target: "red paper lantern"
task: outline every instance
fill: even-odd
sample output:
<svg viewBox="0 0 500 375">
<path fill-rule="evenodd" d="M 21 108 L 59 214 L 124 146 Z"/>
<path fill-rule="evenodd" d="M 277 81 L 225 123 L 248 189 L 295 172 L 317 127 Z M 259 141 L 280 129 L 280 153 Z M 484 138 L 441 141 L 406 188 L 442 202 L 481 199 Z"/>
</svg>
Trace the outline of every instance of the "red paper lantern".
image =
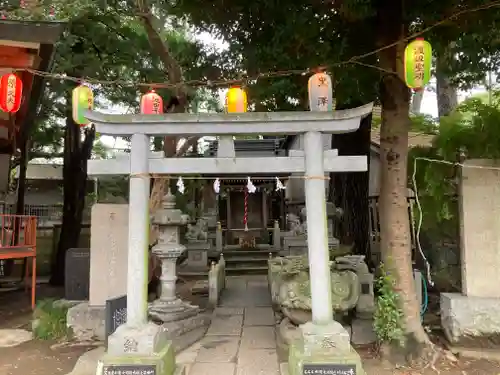
<svg viewBox="0 0 500 375">
<path fill-rule="evenodd" d="M 142 96 L 140 106 L 140 110 L 142 114 L 163 114 L 163 101 L 161 97 L 153 90 L 150 91 Z"/>
<path fill-rule="evenodd" d="M 5 112 L 10 113 L 14 113 L 18 111 L 21 105 L 22 97 L 22 91 L 23 85 L 22 80 L 13 73 L 9 73 L 2 76 L 0 82 L 0 109 Z"/>
</svg>

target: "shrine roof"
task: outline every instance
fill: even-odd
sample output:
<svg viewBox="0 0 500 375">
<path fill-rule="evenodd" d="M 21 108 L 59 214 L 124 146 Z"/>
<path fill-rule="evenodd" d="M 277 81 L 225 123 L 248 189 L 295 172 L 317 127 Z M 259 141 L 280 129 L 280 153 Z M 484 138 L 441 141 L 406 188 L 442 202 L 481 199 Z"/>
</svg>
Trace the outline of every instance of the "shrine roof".
<svg viewBox="0 0 500 375">
<path fill-rule="evenodd" d="M 16 138 L 5 137 L 5 134 L 0 134 L 0 154 L 12 154 L 20 149 L 22 136 L 27 133 L 34 120 L 41 95 L 43 91 L 44 78 L 31 72 L 30 69 L 45 72 L 51 69 L 54 52 L 54 45 L 59 39 L 67 23 L 59 22 L 8 20 L 0 20 L 0 71 L 7 72 L 15 70 L 23 82 L 24 99 L 19 111 L 15 114 L 13 123 L 4 114 L 0 117 L 0 121 L 6 130 L 14 126 L 16 130 Z"/>
<path fill-rule="evenodd" d="M 7 20 L 0 20 L 0 44 L 4 41 L 14 41 L 27 43 L 54 44 L 59 40 L 60 36 L 66 25 L 66 22 L 42 21 Z"/>
</svg>

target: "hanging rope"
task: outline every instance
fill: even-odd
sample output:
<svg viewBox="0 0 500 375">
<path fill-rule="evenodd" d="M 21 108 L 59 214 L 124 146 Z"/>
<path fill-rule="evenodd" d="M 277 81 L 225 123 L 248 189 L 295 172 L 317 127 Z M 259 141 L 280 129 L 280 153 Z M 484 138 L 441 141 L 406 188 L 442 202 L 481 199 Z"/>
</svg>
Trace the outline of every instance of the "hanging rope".
<svg viewBox="0 0 500 375">
<path fill-rule="evenodd" d="M 244 198 L 244 219 L 243 217 L 244 227 L 245 231 L 248 231 L 248 199 L 249 193 L 248 189 L 249 188 L 245 189 Z"/>
</svg>

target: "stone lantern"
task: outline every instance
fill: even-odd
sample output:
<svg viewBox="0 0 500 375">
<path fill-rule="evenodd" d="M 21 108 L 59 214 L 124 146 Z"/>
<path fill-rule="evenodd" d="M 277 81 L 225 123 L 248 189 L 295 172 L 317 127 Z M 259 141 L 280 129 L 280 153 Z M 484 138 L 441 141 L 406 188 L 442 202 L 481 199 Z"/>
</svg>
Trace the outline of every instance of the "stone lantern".
<svg viewBox="0 0 500 375">
<path fill-rule="evenodd" d="M 149 313 L 152 318 L 164 322 L 170 322 L 188 318 L 195 315 L 200 311 L 199 308 L 183 301 L 176 296 L 176 266 L 177 260 L 185 251 L 186 247 L 180 243 L 180 227 L 186 224 L 188 218 L 180 210 L 175 208 L 175 198 L 169 190 L 163 199 L 162 206 L 154 215 L 152 222 L 158 226 L 158 243 L 152 248 L 152 253 L 160 259 L 161 263 L 161 293 L 159 298 L 150 305 Z"/>
</svg>

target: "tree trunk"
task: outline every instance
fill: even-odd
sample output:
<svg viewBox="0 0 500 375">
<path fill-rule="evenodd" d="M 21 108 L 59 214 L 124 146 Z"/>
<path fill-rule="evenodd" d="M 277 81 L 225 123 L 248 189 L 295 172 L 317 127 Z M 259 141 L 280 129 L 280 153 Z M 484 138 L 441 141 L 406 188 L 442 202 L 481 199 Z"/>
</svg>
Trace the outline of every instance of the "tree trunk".
<svg viewBox="0 0 500 375">
<path fill-rule="evenodd" d="M 354 250 L 355 254 L 366 255 L 369 260 L 369 220 L 368 204 L 369 188 L 369 171 L 365 172 L 351 172 L 332 174 L 330 176 L 330 200 L 338 207 L 342 208 L 343 212 L 343 218 L 337 221 L 338 225 L 336 234 L 341 243 L 349 245 L 354 244 Z M 372 116 L 370 115 L 363 119 L 359 128 L 356 132 L 343 134 L 336 134 L 332 136 L 332 149 L 337 149 L 340 155 L 358 155 L 367 156 L 369 164 L 371 139 L 370 137 Z M 342 106 L 337 105 L 337 109 L 343 109 Z M 363 103 L 357 103 L 358 106 Z"/>
<path fill-rule="evenodd" d="M 71 107 L 69 105 L 69 111 L 67 114 L 64 141 L 63 191 L 64 199 L 62 225 L 56 255 L 53 259 L 52 266 L 52 276 L 50 282 L 53 285 L 60 286 L 64 285 L 66 251 L 70 248 L 78 247 L 86 195 L 87 185 L 87 162 L 90 157 L 95 137 L 95 131 L 94 127 L 85 129 L 85 135 L 82 142 L 80 127 L 72 120 Z M 67 102 L 71 104 L 71 92 L 68 93 Z"/>
<path fill-rule="evenodd" d="M 448 115 L 456 108 L 458 104 L 457 91 L 456 87 L 452 85 L 451 81 L 446 71 L 447 64 L 449 53 L 445 51 L 437 57 L 436 72 L 436 84 L 438 115 L 440 118 Z"/>
<path fill-rule="evenodd" d="M 395 73 L 383 73 L 380 85 L 380 98 L 382 106 L 381 141 L 381 178 L 379 204 L 381 236 L 381 247 L 382 257 L 387 270 L 395 279 L 397 292 L 400 297 L 405 323 L 407 354 L 419 358 L 430 342 L 421 322 L 419 306 L 413 281 L 409 218 L 407 202 L 407 180 L 408 134 L 410 126 L 409 113 L 410 95 L 409 90 L 403 81 L 403 63 L 404 43 L 400 43 L 392 47 L 379 51 L 380 68 Z M 405 25 L 403 19 L 402 0 L 384 2 L 384 5 L 378 8 L 378 42 L 380 46 L 387 46 L 405 37 Z"/>
<path fill-rule="evenodd" d="M 16 211 L 16 215 L 25 215 L 25 195 L 26 187 L 27 169 L 29 158 L 29 135 L 25 134 L 22 137 L 20 146 L 21 152 L 19 164 L 19 171 L 17 192 Z M 15 225 L 15 232 L 13 238 L 15 244 L 19 244 L 20 228 L 20 223 Z M 24 280 L 25 275 L 26 271 L 26 266 L 28 259 L 24 257 L 22 269 L 21 280 Z M 6 268 L 6 273 L 8 276 L 12 270 L 8 268 L 13 266 L 13 261 L 12 264 L 7 263 Z"/>
<path fill-rule="evenodd" d="M 410 110 L 412 114 L 420 114 L 421 110 L 421 107 L 425 90 L 422 89 L 413 93 L 412 99 L 411 102 L 411 108 Z"/>
</svg>

